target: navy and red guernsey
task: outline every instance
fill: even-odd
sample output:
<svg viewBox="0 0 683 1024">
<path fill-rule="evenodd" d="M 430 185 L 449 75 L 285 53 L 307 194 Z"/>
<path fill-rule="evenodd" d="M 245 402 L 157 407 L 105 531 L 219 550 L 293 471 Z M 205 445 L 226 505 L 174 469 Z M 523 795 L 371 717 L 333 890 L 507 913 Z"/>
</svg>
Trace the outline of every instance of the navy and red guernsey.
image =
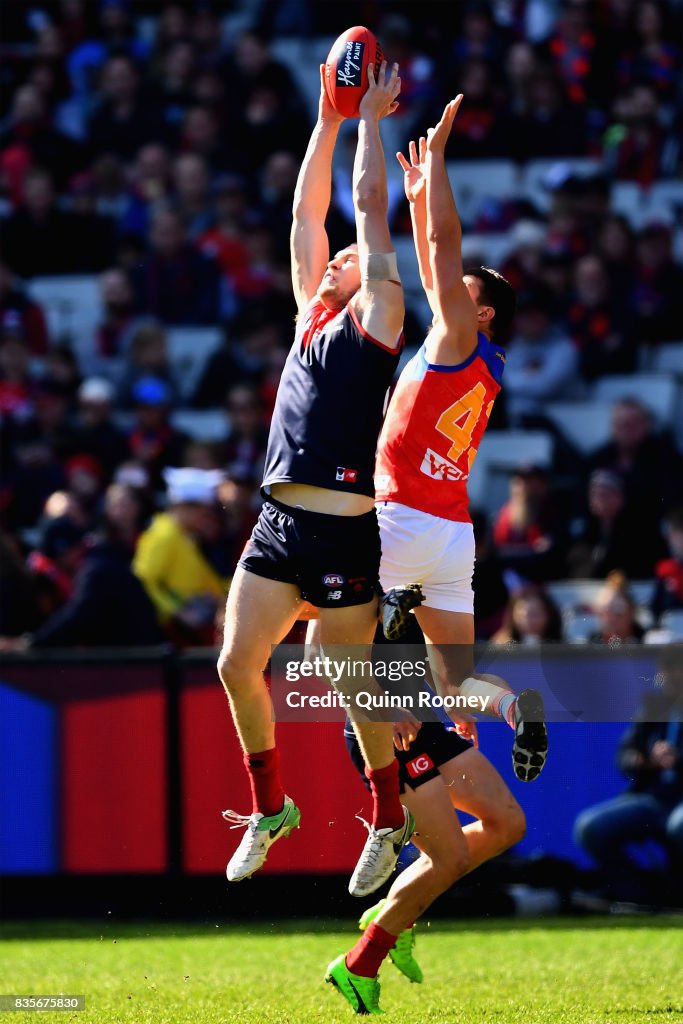
<svg viewBox="0 0 683 1024">
<path fill-rule="evenodd" d="M 387 393 L 396 369 L 403 341 L 391 348 L 371 338 L 361 325 L 350 303 L 340 310 L 329 310 L 316 295 L 299 319 L 293 344 L 282 372 L 270 429 L 262 488 L 264 495 L 273 484 L 286 482 L 304 484 L 374 497 L 373 474 L 377 441 L 382 423 Z"/>
</svg>

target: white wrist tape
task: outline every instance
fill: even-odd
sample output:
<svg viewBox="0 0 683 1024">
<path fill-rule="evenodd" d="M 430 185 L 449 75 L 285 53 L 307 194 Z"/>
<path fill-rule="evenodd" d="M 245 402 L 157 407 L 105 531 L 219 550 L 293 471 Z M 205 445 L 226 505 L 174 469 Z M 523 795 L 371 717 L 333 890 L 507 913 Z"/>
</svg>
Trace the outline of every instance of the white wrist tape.
<svg viewBox="0 0 683 1024">
<path fill-rule="evenodd" d="M 360 263 L 361 279 L 365 281 L 400 281 L 396 253 L 394 251 L 387 253 L 369 253 L 361 256 Z"/>
</svg>

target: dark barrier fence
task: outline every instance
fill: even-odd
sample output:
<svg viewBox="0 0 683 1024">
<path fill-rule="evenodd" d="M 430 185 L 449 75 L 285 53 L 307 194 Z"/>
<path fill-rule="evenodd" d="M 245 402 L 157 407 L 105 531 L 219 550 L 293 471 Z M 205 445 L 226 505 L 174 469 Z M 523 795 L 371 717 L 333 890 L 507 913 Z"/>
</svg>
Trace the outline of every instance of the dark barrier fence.
<svg viewBox="0 0 683 1024">
<path fill-rule="evenodd" d="M 194 879 L 196 893 L 224 893 L 226 887 L 216 880 L 242 833 L 229 830 L 219 813 L 227 807 L 247 813 L 250 794 L 226 700 L 215 673 L 215 651 L 180 654 L 157 649 L 133 652 L 49 653 L 0 658 L 0 865 L 5 896 L 27 891 L 57 903 L 80 879 L 82 891 L 98 892 L 96 879 L 137 878 L 142 896 L 172 891 L 178 899 Z M 657 685 L 657 649 L 557 648 L 549 654 L 527 649 L 489 651 L 484 669 L 504 675 L 517 691 L 529 685 L 541 686 L 554 720 L 550 727 L 551 756 L 541 779 L 527 786 L 514 779 L 510 762 L 511 732 L 502 722 L 480 724 L 480 746 L 504 776 L 527 813 L 528 833 L 515 852 L 525 856 L 543 853 L 585 864 L 572 840 L 572 825 L 580 809 L 616 794 L 625 785 L 613 762 L 618 739 L 646 693 Z M 289 893 L 295 893 L 300 876 L 317 876 L 319 887 L 352 870 L 365 833 L 355 814 L 369 815 L 368 796 L 347 759 L 340 723 L 285 723 L 277 727 L 285 785 L 301 805 L 303 828 L 273 848 L 264 871 L 274 885 L 287 874 Z M 585 697 L 602 686 L 601 714 L 587 715 Z M 243 899 L 230 888 L 234 907 Z"/>
</svg>

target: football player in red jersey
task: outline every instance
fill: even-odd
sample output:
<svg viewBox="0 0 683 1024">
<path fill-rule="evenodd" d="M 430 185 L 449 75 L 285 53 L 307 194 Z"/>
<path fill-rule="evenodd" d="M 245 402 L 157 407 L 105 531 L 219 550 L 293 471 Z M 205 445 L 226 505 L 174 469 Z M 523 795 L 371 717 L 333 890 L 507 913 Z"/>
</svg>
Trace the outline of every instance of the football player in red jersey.
<svg viewBox="0 0 683 1024">
<path fill-rule="evenodd" d="M 519 779 L 528 782 L 539 775 L 548 753 L 541 695 L 528 689 L 516 697 L 498 676 L 475 676 L 472 652 L 474 633 L 472 577 L 474 565 L 474 536 L 468 508 L 467 479 L 503 377 L 505 354 L 502 345 L 514 314 L 515 296 L 510 284 L 493 269 L 481 267 L 463 274 L 460 224 L 445 163 L 445 148 L 462 96 L 448 103 L 439 124 L 409 149 L 410 160 L 397 154 L 404 172 L 420 274 L 434 317 L 424 344 L 403 370 L 391 400 L 379 441 L 375 476 L 376 498 L 382 545 L 381 582 L 384 590 L 412 581 L 421 584 L 425 602 L 414 611 L 428 645 L 433 676 L 440 692 L 489 697 L 491 710 L 514 728 L 513 765 Z"/>
<path fill-rule="evenodd" d="M 416 581 L 424 591 L 424 602 L 414 611 L 428 645 L 433 678 L 441 693 L 491 698 L 497 713 L 516 729 L 513 763 L 518 777 L 526 781 L 538 776 L 546 757 L 547 737 L 540 696 L 531 690 L 516 697 L 497 676 L 474 677 L 472 650 L 474 639 L 472 576 L 474 564 L 474 542 L 466 489 L 467 478 L 500 385 L 505 356 L 499 341 L 514 313 L 514 293 L 504 278 L 485 267 L 464 276 L 461 258 L 461 230 L 446 170 L 444 150 L 461 96 L 446 106 L 441 122 L 417 145 L 410 143 L 410 162 L 401 155 L 421 275 L 434 317 L 426 342 L 403 371 L 389 405 L 379 442 L 375 480 L 382 549 L 380 577 L 384 591 Z M 387 954 L 406 977 L 418 983 L 423 975 L 413 955 L 414 923 L 427 907 L 460 877 L 521 839 L 525 829 L 524 815 L 502 778 L 476 746 L 476 728 L 466 722 L 458 722 L 459 737 L 440 723 L 403 722 L 395 727 L 404 801 L 415 818 L 419 857 L 396 879 L 385 900 L 366 911 L 360 921 L 364 934 L 353 948 L 329 964 L 326 979 L 334 984 L 357 1013 L 380 1013 L 378 971 Z M 354 736 L 346 729 L 347 745 L 357 769 L 362 765 Z M 452 809 L 466 810 L 478 820 L 462 829 Z M 309 628 L 309 640 L 314 642 L 315 627 Z"/>
</svg>

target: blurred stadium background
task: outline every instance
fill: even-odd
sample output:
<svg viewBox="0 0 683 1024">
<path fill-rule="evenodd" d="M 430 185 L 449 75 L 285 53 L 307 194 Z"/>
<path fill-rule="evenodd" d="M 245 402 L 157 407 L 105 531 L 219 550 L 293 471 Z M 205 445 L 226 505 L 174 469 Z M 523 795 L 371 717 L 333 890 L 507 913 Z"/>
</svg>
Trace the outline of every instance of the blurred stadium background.
<svg viewBox="0 0 683 1024">
<path fill-rule="evenodd" d="M 478 541 L 476 614 L 479 640 L 503 648 L 501 670 L 520 689 L 540 666 L 533 649 L 542 641 L 575 645 L 577 666 L 592 658 L 587 642 L 602 644 L 612 680 L 631 680 L 626 722 L 658 672 L 658 645 L 683 640 L 683 156 L 682 3 L 627 0 L 503 0 L 439 3 L 224 0 L 170 3 L 135 0 L 3 0 L 0 36 L 0 698 L 2 705 L 0 832 L 6 897 L 13 913 L 68 915 L 113 906 L 123 913 L 242 913 L 254 898 L 216 883 L 232 840 L 217 812 L 247 797 L 237 746 L 212 661 L 225 591 L 258 510 L 258 481 L 272 405 L 293 325 L 287 238 L 294 183 L 317 107 L 318 68 L 336 34 L 355 22 L 369 26 L 402 70 L 401 108 L 383 127 L 388 157 L 391 223 L 407 297 L 407 359 L 421 341 L 429 318 L 419 284 L 396 150 L 435 121 L 447 97 L 466 94 L 449 147 L 449 170 L 464 227 L 466 259 L 502 269 L 519 291 L 519 313 L 509 348 L 505 386 L 470 478 Z M 442 901 L 443 913 L 560 909 L 596 867 L 571 838 L 579 811 L 624 789 L 614 756 L 623 727 L 616 722 L 554 726 L 552 758 L 540 782 L 521 793 L 530 831 L 507 865 Z M 274 893 L 287 872 L 286 907 L 295 910 L 303 875 L 314 873 L 327 912 L 351 913 L 338 882 L 354 863 L 364 794 L 346 758 L 339 726 L 282 726 L 283 764 L 319 843 L 305 854 L 302 833 L 273 849 L 261 891 Z M 162 470 L 171 465 L 224 470 L 219 502 L 193 529 L 197 555 L 184 600 L 170 611 L 147 581 L 138 543 L 166 503 Z M 328 228 L 333 249 L 354 236 L 350 183 L 354 122 L 349 122 L 338 147 Z M 484 748 L 509 781 L 509 735 L 494 724 L 481 729 Z"/>
</svg>

